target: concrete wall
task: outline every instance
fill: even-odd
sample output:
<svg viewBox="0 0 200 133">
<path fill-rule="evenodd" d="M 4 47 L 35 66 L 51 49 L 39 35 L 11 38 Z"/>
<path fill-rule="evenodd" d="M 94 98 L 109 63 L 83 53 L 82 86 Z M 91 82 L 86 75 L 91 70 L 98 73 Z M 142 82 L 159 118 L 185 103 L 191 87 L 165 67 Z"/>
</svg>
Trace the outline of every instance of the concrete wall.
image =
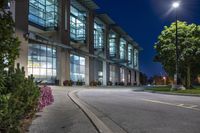
<svg viewBox="0 0 200 133">
<path fill-rule="evenodd" d="M 20 48 L 19 58 L 16 60 L 16 64 L 19 63 L 21 67 L 24 67 L 26 77 L 27 75 L 28 77 L 28 68 L 27 70 L 28 62 L 28 40 L 24 37 L 27 35 L 28 31 L 28 1 L 26 0 L 21 0 L 16 2 L 14 1 L 11 2 L 11 10 L 15 16 L 16 17 L 13 17 L 15 22 L 16 28 L 16 34 L 19 39 L 21 43 Z"/>
</svg>

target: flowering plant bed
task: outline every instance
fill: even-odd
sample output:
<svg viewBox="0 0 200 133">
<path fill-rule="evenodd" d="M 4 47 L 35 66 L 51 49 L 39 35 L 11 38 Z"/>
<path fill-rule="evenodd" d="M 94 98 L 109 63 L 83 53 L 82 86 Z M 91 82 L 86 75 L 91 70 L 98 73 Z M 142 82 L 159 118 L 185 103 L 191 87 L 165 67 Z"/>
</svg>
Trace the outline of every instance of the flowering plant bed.
<svg viewBox="0 0 200 133">
<path fill-rule="evenodd" d="M 47 106 L 52 104 L 54 101 L 54 99 L 52 93 L 52 89 L 49 87 L 45 85 L 45 86 L 40 87 L 40 97 L 38 106 L 38 110 L 41 111 L 42 111 L 43 108 Z"/>
</svg>

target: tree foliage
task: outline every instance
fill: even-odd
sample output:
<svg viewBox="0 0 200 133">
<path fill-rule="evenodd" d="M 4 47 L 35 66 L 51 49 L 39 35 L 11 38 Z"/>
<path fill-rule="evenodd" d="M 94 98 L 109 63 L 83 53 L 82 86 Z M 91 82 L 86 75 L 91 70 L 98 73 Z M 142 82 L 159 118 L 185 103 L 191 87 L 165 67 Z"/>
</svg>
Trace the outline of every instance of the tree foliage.
<svg viewBox="0 0 200 133">
<path fill-rule="evenodd" d="M 33 77 L 29 77 L 27 78 L 26 79 L 24 70 L 20 68 L 19 64 L 18 63 L 17 68 L 14 68 L 15 64 L 15 61 L 19 54 L 19 47 L 20 43 L 18 39 L 15 35 L 14 23 L 11 12 L 8 11 L 4 9 L 4 5 L 5 5 L 7 1 L 3 0 L 4 1 L 1 0 L 0 3 L 0 132 L 12 132 L 16 133 L 19 132 L 20 120 L 24 119 L 29 113 L 37 107 L 38 100 L 39 94 L 39 89 L 35 84 L 33 81 Z"/>
<path fill-rule="evenodd" d="M 179 72 L 181 75 L 182 82 L 187 88 L 191 87 L 191 78 L 192 78 L 198 75 L 199 68 L 200 62 L 200 26 L 195 24 L 188 24 L 185 22 L 178 21 L 178 62 Z M 155 57 L 155 61 L 160 62 L 165 70 L 169 75 L 169 76 L 173 77 L 174 73 L 175 73 L 176 53 L 176 24 L 172 23 L 169 27 L 165 26 L 164 29 L 159 36 L 157 41 L 154 47 L 155 48 L 157 53 Z"/>
</svg>

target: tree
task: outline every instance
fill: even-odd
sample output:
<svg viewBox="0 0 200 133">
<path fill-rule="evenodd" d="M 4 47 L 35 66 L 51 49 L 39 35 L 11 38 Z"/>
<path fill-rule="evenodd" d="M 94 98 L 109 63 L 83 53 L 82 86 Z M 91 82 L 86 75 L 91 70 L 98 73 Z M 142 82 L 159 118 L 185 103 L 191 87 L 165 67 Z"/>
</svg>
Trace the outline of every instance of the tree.
<svg viewBox="0 0 200 133">
<path fill-rule="evenodd" d="M 181 79 L 182 83 L 187 87 L 185 88 L 191 88 L 191 78 L 197 76 L 198 73 L 193 70 L 199 70 L 198 66 L 200 65 L 200 26 L 199 26 L 195 24 L 188 24 L 185 22 L 178 21 L 178 62 L 179 72 L 181 75 Z M 176 48 L 175 44 L 176 40 L 176 28 L 175 23 L 172 23 L 170 27 L 165 26 L 163 31 L 162 31 L 160 36 L 159 34 L 158 40 L 155 44 L 154 48 L 156 49 L 156 55 L 154 59 L 154 61 L 160 62 L 163 66 L 163 67 L 170 77 L 174 77 L 173 76 L 175 72 L 176 54 Z"/>
<path fill-rule="evenodd" d="M 20 132 L 19 125 L 20 127 L 20 121 L 26 117 L 30 113 L 37 108 L 39 93 L 39 89 L 34 82 L 32 76 L 27 78 L 25 77 L 25 73 L 23 68 L 21 69 L 19 64 L 18 63 L 17 68 L 14 68 L 15 64 L 15 61 L 19 54 L 19 49 L 20 43 L 18 39 L 15 34 L 15 31 L 14 22 L 12 18 L 11 12 L 8 12 L 10 11 L 4 9 L 5 6 L 7 2 L 6 0 L 1 0 L 0 3 L 0 132 L 13 132 L 17 133 Z"/>
</svg>

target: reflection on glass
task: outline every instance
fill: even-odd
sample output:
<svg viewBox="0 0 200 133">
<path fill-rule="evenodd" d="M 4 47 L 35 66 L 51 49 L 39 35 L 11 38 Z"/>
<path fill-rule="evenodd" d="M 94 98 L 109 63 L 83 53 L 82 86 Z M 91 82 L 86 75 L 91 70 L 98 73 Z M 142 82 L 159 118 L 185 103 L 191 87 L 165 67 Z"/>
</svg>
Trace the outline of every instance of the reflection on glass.
<svg viewBox="0 0 200 133">
<path fill-rule="evenodd" d="M 120 78 L 121 82 L 124 82 L 125 80 L 125 69 L 121 68 L 120 69 Z"/>
<path fill-rule="evenodd" d="M 126 58 L 125 53 L 126 55 L 126 41 L 125 40 L 121 38 L 120 41 L 120 59 L 125 59 Z"/>
<path fill-rule="evenodd" d="M 57 27 L 58 13 L 58 1 L 56 0 L 29 0 L 29 21 L 30 21 L 38 25 L 46 28 L 51 27 Z"/>
<path fill-rule="evenodd" d="M 109 53 L 111 57 L 115 57 L 116 55 L 116 37 L 115 33 L 110 33 L 109 38 Z"/>
<path fill-rule="evenodd" d="M 79 80 L 80 81 L 86 82 L 85 81 L 85 59 L 86 58 L 75 55 L 71 54 L 70 57 L 70 74 L 71 80 L 75 81 L 75 82 Z"/>
<path fill-rule="evenodd" d="M 103 42 L 104 36 L 103 38 L 104 34 L 103 29 L 103 25 L 101 25 L 95 22 L 94 25 L 94 48 L 103 48 Z"/>
<path fill-rule="evenodd" d="M 138 68 L 138 50 L 135 49 L 134 52 L 134 67 L 137 68 Z"/>
<path fill-rule="evenodd" d="M 71 9 L 70 14 L 70 37 L 75 40 L 79 41 L 83 41 L 87 38 L 85 38 L 86 26 L 86 13 L 84 12 L 82 12 L 76 8 L 72 6 L 69 8 Z"/>
<path fill-rule="evenodd" d="M 56 47 L 51 46 L 42 44 L 29 44 L 28 57 L 28 75 L 31 75 L 32 73 L 36 80 L 43 80 L 49 83 L 53 83 L 55 82 L 56 74 Z"/>
<path fill-rule="evenodd" d="M 131 64 L 132 64 L 133 56 L 133 46 L 130 44 L 129 43 L 128 50 L 128 63 Z"/>
</svg>

